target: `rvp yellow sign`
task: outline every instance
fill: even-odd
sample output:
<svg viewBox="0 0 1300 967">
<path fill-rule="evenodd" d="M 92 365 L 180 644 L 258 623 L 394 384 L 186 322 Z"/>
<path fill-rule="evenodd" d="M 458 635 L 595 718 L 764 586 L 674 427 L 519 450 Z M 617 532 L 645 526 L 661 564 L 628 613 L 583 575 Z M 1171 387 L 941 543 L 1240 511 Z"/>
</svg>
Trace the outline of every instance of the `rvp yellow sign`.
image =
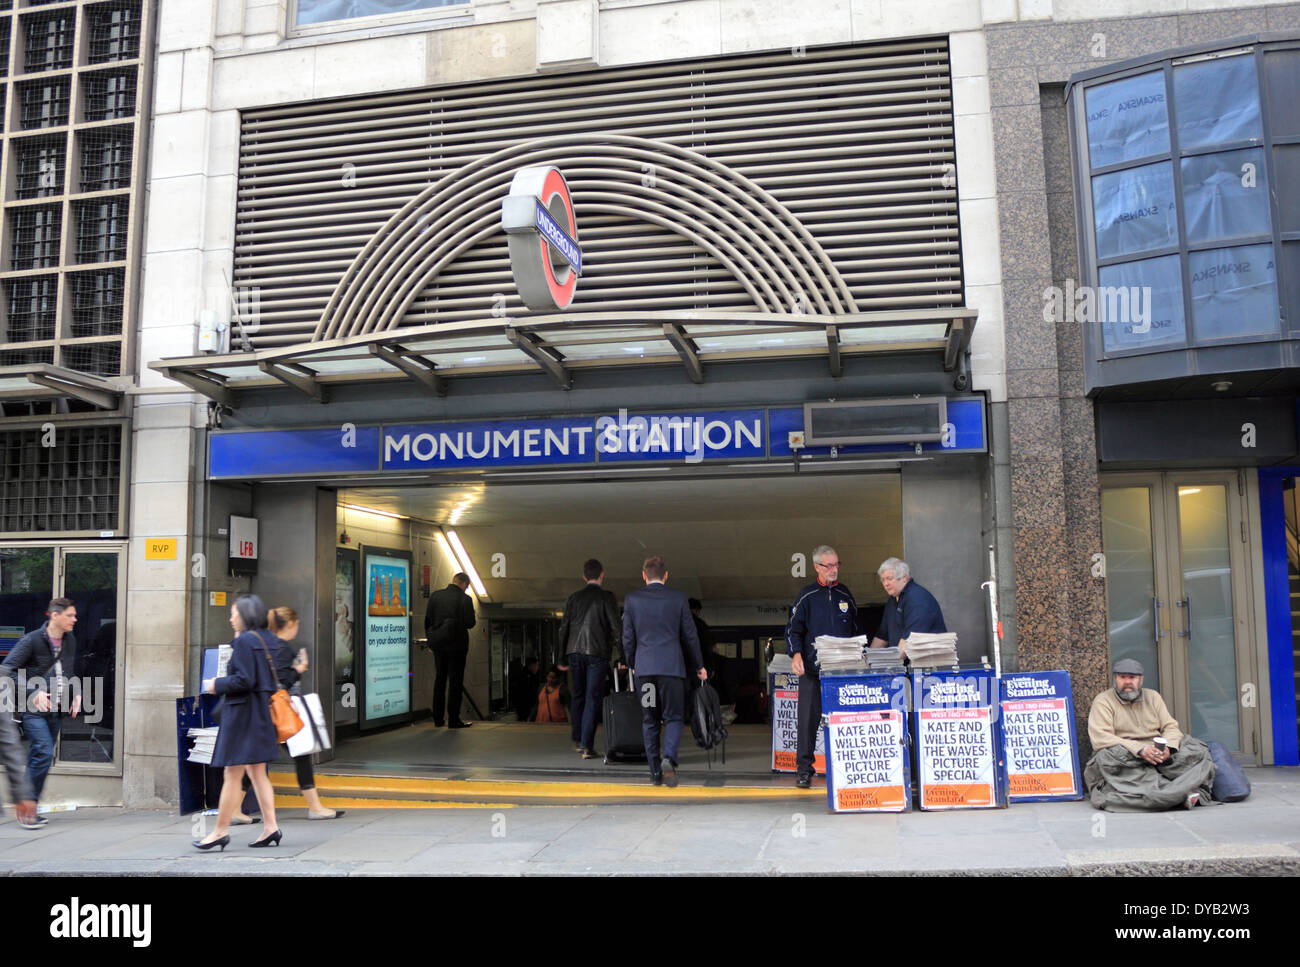
<svg viewBox="0 0 1300 967">
<path fill-rule="evenodd" d="M 145 556 L 147 560 L 177 560 L 177 539 L 160 539 L 152 538 L 146 540 Z"/>
</svg>

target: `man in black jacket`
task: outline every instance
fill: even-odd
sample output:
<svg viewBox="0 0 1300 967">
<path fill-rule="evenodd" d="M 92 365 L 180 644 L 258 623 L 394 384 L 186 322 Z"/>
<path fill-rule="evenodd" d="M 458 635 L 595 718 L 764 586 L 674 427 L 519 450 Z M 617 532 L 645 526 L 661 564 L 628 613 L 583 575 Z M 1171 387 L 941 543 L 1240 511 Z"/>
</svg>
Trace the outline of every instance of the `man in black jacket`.
<svg viewBox="0 0 1300 967">
<path fill-rule="evenodd" d="M 431 709 L 435 726 L 442 727 L 446 713 L 447 728 L 466 728 L 472 723 L 462 722 L 459 717 L 463 692 L 463 681 L 469 642 L 468 632 L 476 623 L 473 601 L 467 593 L 470 581 L 466 573 L 457 573 L 447 587 L 431 595 L 425 618 L 425 629 L 428 643 L 435 656 L 436 672 Z"/>
<path fill-rule="evenodd" d="M 21 702 L 23 729 L 30 743 L 27 776 L 34 799 L 38 800 L 53 762 L 63 714 L 75 716 L 80 712 L 81 698 L 79 693 L 73 694 L 69 705 L 66 669 L 75 668 L 76 646 L 73 630 L 77 622 L 77 613 L 72 601 L 66 598 L 56 598 L 50 602 L 48 609 L 49 620 L 40 628 L 29 633 L 19 640 L 0 666 L 0 674 L 18 678 L 20 684 L 15 700 Z M 45 817 L 37 817 L 36 822 L 44 826 Z"/>
<path fill-rule="evenodd" d="M 602 589 L 604 574 L 601 561 L 591 558 L 582 565 L 586 587 L 567 598 L 559 631 L 559 654 L 568 656 L 568 666 L 559 666 L 561 670 L 571 670 L 571 713 L 573 742 L 584 759 L 595 758 L 594 736 L 604 699 L 611 655 L 616 655 L 621 626 L 614 595 Z"/>
</svg>

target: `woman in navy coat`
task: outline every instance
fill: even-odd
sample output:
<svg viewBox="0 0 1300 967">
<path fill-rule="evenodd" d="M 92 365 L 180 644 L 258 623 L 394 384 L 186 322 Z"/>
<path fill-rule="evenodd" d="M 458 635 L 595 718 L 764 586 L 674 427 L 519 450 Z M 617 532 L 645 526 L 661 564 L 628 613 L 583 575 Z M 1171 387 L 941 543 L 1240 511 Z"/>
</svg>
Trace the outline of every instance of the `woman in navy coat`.
<svg viewBox="0 0 1300 967">
<path fill-rule="evenodd" d="M 243 797 L 242 778 L 246 771 L 252 783 L 263 817 L 262 837 L 249 845 L 255 847 L 278 845 L 282 836 L 276 821 L 273 790 L 267 774 L 267 763 L 278 760 L 279 748 L 276 731 L 270 715 L 270 695 L 280 687 L 269 657 L 277 640 L 267 629 L 267 608 L 258 596 L 246 595 L 239 598 L 231 608 L 230 623 L 236 634 L 226 676 L 204 682 L 206 692 L 224 696 L 220 725 L 211 764 L 225 769 L 215 828 L 209 835 L 192 844 L 202 850 L 229 845 L 229 824 Z"/>
</svg>

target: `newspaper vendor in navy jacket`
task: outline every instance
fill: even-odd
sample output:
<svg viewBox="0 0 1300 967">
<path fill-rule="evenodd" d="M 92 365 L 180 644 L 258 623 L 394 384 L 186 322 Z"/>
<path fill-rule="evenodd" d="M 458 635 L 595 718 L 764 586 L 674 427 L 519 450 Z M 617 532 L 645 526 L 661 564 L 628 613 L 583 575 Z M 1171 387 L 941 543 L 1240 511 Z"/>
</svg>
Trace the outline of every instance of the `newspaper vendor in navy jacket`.
<svg viewBox="0 0 1300 967">
<path fill-rule="evenodd" d="M 799 788 L 809 788 L 815 773 L 814 749 L 822 712 L 820 676 L 818 672 L 815 639 L 819 636 L 851 637 L 857 634 L 857 608 L 852 593 L 838 582 L 840 562 L 837 552 L 827 545 L 820 545 L 811 553 L 818 580 L 802 589 L 794 604 L 786 630 L 787 654 L 791 657 L 794 671 L 799 677 L 797 763 Z"/>
</svg>

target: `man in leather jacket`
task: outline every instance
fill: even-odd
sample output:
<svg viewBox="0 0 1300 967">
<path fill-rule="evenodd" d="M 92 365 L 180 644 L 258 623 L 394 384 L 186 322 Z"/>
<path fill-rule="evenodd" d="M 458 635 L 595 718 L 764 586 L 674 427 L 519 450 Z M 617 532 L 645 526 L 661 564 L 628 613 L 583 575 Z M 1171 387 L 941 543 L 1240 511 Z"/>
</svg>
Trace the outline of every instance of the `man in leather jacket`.
<svg viewBox="0 0 1300 967">
<path fill-rule="evenodd" d="M 584 588 L 571 595 L 566 602 L 558 640 L 560 655 L 568 655 L 568 666 L 559 666 L 561 670 L 571 670 L 571 712 L 573 741 L 584 759 L 594 758 L 594 733 L 602 711 L 611 656 L 617 656 L 621 624 L 614 595 L 602 589 L 604 573 L 600 560 L 590 559 L 583 564 Z"/>
</svg>

